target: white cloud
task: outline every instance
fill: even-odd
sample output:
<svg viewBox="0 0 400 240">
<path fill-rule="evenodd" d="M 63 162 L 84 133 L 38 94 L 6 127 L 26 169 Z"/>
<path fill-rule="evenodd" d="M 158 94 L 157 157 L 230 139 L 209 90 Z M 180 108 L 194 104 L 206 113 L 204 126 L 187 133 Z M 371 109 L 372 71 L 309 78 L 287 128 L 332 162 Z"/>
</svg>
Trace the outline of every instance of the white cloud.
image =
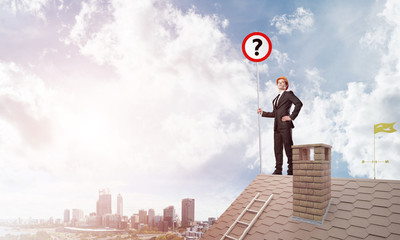
<svg viewBox="0 0 400 240">
<path fill-rule="evenodd" d="M 46 129 L 47 120 L 46 116 L 48 112 L 47 102 L 53 91 L 47 89 L 43 81 L 34 75 L 23 70 L 14 63 L 0 63 L 0 111 L 2 116 L 18 131 L 28 145 L 33 145 L 40 144 L 41 141 L 49 141 L 50 134 Z"/>
<path fill-rule="evenodd" d="M 277 61 L 278 65 L 278 67 L 283 69 L 286 63 L 288 62 L 292 62 L 293 61 L 289 58 L 288 53 L 282 53 L 277 49 L 273 49 L 271 53 L 271 59 L 275 59 Z"/>
<path fill-rule="evenodd" d="M 362 160 L 371 161 L 374 156 L 374 141 L 373 128 L 374 124 L 384 122 L 389 123 L 398 121 L 400 117 L 399 100 L 400 82 L 396 80 L 400 77 L 400 52 L 396 46 L 400 43 L 399 25 L 394 25 L 390 30 L 387 46 L 381 46 L 381 51 L 386 53 L 381 57 L 381 66 L 378 74 L 375 78 L 374 91 L 368 91 L 365 83 L 353 81 L 349 82 L 346 90 L 331 93 L 323 91 L 320 87 L 327 81 L 319 69 L 315 67 L 304 70 L 305 79 L 300 86 L 300 91 L 296 91 L 296 76 L 289 78 L 290 86 L 304 103 L 303 107 L 298 117 L 294 122 L 295 126 L 293 133 L 295 144 L 326 143 L 333 146 L 333 151 L 342 154 L 344 160 L 348 165 L 349 174 L 354 177 L 373 177 L 373 166 L 369 164 L 362 164 Z M 397 157 L 400 153 L 399 149 L 400 139 L 398 132 L 389 134 L 385 133 L 376 134 L 376 160 L 389 160 L 390 164 L 380 163 L 377 167 L 377 178 L 399 179 L 396 169 L 400 167 Z M 268 142 L 263 144 L 263 156 L 273 156 L 272 142 L 272 121 L 262 120 L 263 132 L 262 139 Z M 268 100 L 272 100 L 276 94 L 276 86 L 274 81 L 269 81 L 265 87 L 266 91 L 262 94 L 262 98 L 267 100 L 263 105 L 268 110 L 271 104 Z M 248 156 L 255 157 L 258 153 L 258 141 L 254 141 L 247 150 Z M 268 157 L 264 157 L 264 173 L 273 171 L 274 162 Z M 332 167 L 344 169 L 338 159 L 333 159 Z M 393 15 L 384 15 L 389 20 L 399 17 Z M 256 162 L 251 166 L 256 167 L 258 163 Z M 395 128 L 400 129 L 397 124 Z"/>
<path fill-rule="evenodd" d="M 302 32 L 306 32 L 307 31 L 313 26 L 314 20 L 314 15 L 309 9 L 305 9 L 302 7 L 300 7 L 296 9 L 296 10 L 293 14 L 289 15 L 284 14 L 280 16 L 274 16 L 272 20 L 271 21 L 271 26 L 275 26 L 278 30 L 280 35 L 281 34 L 291 34 L 293 30 L 298 30 Z"/>
<path fill-rule="evenodd" d="M 304 105 L 301 113 L 295 123 L 297 128 L 294 130 L 295 140 L 296 144 L 316 143 L 321 142 L 329 144 L 333 146 L 333 150 L 343 154 L 343 160 L 348 163 L 350 175 L 354 177 L 373 176 L 373 172 L 371 166 L 362 164 L 362 160 L 372 160 L 374 155 L 373 150 L 373 125 L 382 122 L 393 122 L 400 118 L 397 109 L 390 110 L 394 106 L 388 102 L 394 103 L 399 100 L 391 91 L 387 91 L 378 87 L 373 92 L 367 92 L 365 84 L 354 82 L 350 82 L 346 91 L 341 91 L 330 94 L 320 90 L 318 84 L 313 84 L 314 88 L 310 88 L 306 95 L 302 98 Z M 398 179 L 397 174 L 391 168 L 397 168 L 399 163 L 394 161 L 400 153 L 398 149 L 400 138 L 397 134 L 377 134 L 376 150 L 381 154 L 377 155 L 377 160 L 382 160 L 391 159 L 391 167 L 387 166 L 378 167 L 378 178 Z M 318 71 L 313 69 L 314 74 L 312 74 L 314 79 L 322 79 L 319 74 L 315 75 Z M 400 90 L 399 84 L 393 84 L 394 91 Z M 376 79 L 377 83 L 386 81 L 378 76 Z M 386 92 L 389 94 L 380 95 L 381 92 Z"/>
<path fill-rule="evenodd" d="M 74 78 L 60 74 L 60 84 L 49 90 L 38 77 L 31 77 L 38 81 L 32 86 L 28 85 L 17 89 L 31 91 L 32 96 L 26 100 L 28 106 L 36 107 L 41 114 L 38 119 L 48 124 L 43 129 L 49 131 L 49 139 L 44 148 L 25 148 L 24 137 L 15 127 L 11 128 L 9 119 L 3 114 L 0 118 L 4 123 L 2 132 L 14 138 L 14 145 L 24 156 L 19 162 L 30 161 L 29 166 L 20 169 L 18 173 L 2 176 L 6 184 L 15 176 L 25 175 L 26 179 L 35 178 L 29 185 L 41 192 L 58 187 L 72 189 L 78 196 L 80 191 L 92 191 L 112 185 L 114 189 L 127 187 L 144 194 L 153 190 L 146 187 L 156 185 L 160 187 L 168 182 L 181 184 L 187 182 L 186 176 L 215 160 L 217 156 L 247 142 L 253 131 L 253 119 L 249 119 L 255 109 L 248 109 L 248 104 L 255 101 L 254 75 L 238 51 L 232 51 L 231 43 L 222 31 L 228 22 L 217 17 L 199 14 L 193 9 L 184 13 L 167 3 L 151 1 L 116 1 L 109 5 L 93 1 L 84 2 L 80 11 L 75 17 L 68 37 L 63 41 L 70 47 L 76 46 L 82 55 L 100 65 L 114 69 L 112 79 L 99 78 L 97 82 L 85 78 L 91 70 L 83 65 L 75 68 Z M 15 74 L 3 71 L 13 89 L 17 87 L 14 81 Z M 238 156 L 233 159 L 224 159 L 229 164 L 245 161 L 244 157 Z M 51 184 L 44 184 L 48 176 L 57 176 L 57 181 Z M 232 177 L 229 173 L 219 173 L 216 177 L 227 176 L 225 182 Z M 45 98 L 42 105 L 38 104 L 43 92 L 45 97 L 51 93 L 51 97 Z M 5 169 L 19 169 L 19 165 L 11 163 Z M 268 66 L 262 64 L 262 70 L 267 72 Z M 223 188 L 215 184 L 207 188 Z M 137 179 L 147 179 L 143 184 Z M 8 94 L 13 91 L 2 88 Z M 172 188 L 168 194 L 175 194 Z M 26 180 L 16 185 L 24 184 Z M 75 206 L 61 206 L 65 208 Z"/>
<path fill-rule="evenodd" d="M 400 83 L 398 79 L 400 75 L 400 51 L 397 47 L 400 43 L 399 24 L 392 24 L 388 31 L 388 46 L 374 45 L 383 53 L 380 69 L 375 79 L 373 91 L 367 91 L 366 84 L 358 82 L 350 82 L 346 90 L 330 94 L 321 91 L 318 87 L 320 80 L 314 83 L 315 89 L 310 88 L 307 92 L 304 110 L 298 120 L 300 135 L 308 138 L 299 138 L 300 142 L 313 141 L 318 142 L 325 141 L 329 144 L 333 144 L 334 150 L 343 154 L 343 160 L 348 163 L 350 174 L 355 177 L 368 176 L 373 178 L 373 168 L 371 164 L 361 164 L 362 160 L 371 161 L 374 156 L 374 141 L 373 128 L 374 124 L 384 122 L 388 123 L 397 122 L 400 118 L 398 102 L 399 102 Z M 396 132 L 391 134 L 385 133 L 376 133 L 376 160 L 390 160 L 390 164 L 377 165 L 377 178 L 399 179 L 398 174 L 395 169 L 399 169 L 400 164 L 397 160 L 400 153 L 400 136 Z M 393 9 L 399 9 L 399 4 L 389 0 L 381 16 L 389 23 L 399 23 L 399 17 Z M 306 70 L 306 74 L 314 79 L 321 79 L 318 69 Z M 316 96 L 310 99 L 307 96 Z"/>
<path fill-rule="evenodd" d="M 15 15 L 17 15 L 23 13 L 27 13 L 39 18 L 40 19 L 44 20 L 46 19 L 45 14 L 45 9 L 47 5 L 52 1 L 49 0 L 11 0 L 7 1 L 4 1 L 0 4 L 1 8 L 6 10 Z"/>
<path fill-rule="evenodd" d="M 178 162 L 186 169 L 193 169 L 208 160 L 213 156 L 232 144 L 246 139 L 246 129 L 240 117 L 233 121 L 227 121 L 223 118 L 233 117 L 238 112 L 247 111 L 245 106 L 253 92 L 249 85 L 251 76 L 243 63 L 231 57 L 230 44 L 220 29 L 220 20 L 214 16 L 202 16 L 191 10 L 185 14 L 168 4 L 162 8 L 155 8 L 151 2 L 145 3 L 113 1 L 113 21 L 104 24 L 100 30 L 93 33 L 84 29 L 88 22 L 81 22 L 82 18 L 77 18 L 77 22 L 72 31 L 80 34 L 70 34 L 72 42 L 77 42 L 82 53 L 91 57 L 100 63 L 106 63 L 115 67 L 120 75 L 124 99 L 135 104 L 126 112 L 139 117 L 133 119 L 129 128 L 132 134 L 140 135 L 134 155 L 138 154 L 137 163 L 143 164 L 140 158 L 165 160 L 154 163 L 170 169 L 169 161 Z M 97 9 L 93 6 L 82 9 Z M 142 120 L 148 124 L 143 126 Z M 123 99 L 116 99 L 117 103 Z"/>
<path fill-rule="evenodd" d="M 365 34 L 359 41 L 361 45 L 366 47 L 367 48 L 375 50 L 382 47 L 383 46 L 385 46 L 387 39 L 387 31 L 388 31 L 387 27 L 379 26 L 366 33 Z"/>
<path fill-rule="evenodd" d="M 383 11 L 380 15 L 381 16 L 388 22 L 386 23 L 393 25 L 391 26 L 396 26 L 400 25 L 400 17 L 399 19 L 400 13 L 400 6 L 398 3 L 398 2 L 392 0 L 388 0 L 385 5 L 385 9 Z"/>
<path fill-rule="evenodd" d="M 224 28 L 224 29 L 229 26 L 229 20 L 228 19 L 224 19 L 222 22 L 222 28 Z"/>
<path fill-rule="evenodd" d="M 320 73 L 318 69 L 314 67 L 315 68 L 309 69 L 305 69 L 305 83 L 303 87 L 305 92 L 309 93 L 311 95 L 315 94 L 313 95 L 317 96 L 321 95 L 321 84 L 322 84 L 327 81 L 326 80 L 320 76 Z"/>
<path fill-rule="evenodd" d="M 385 5 L 385 9 L 380 13 L 377 14 L 374 19 L 370 24 L 369 30 L 358 40 L 361 46 L 368 50 L 380 50 L 382 55 L 387 49 L 386 48 L 390 36 L 389 36 L 394 27 L 400 24 L 398 19 L 388 16 L 395 16 L 399 11 L 398 7 L 395 3 L 391 1 L 387 1 Z"/>
<path fill-rule="evenodd" d="M 42 178 L 42 174 L 53 168 L 56 162 L 53 157 L 57 154 L 50 156 L 46 153 L 54 137 L 52 130 L 51 122 L 48 115 L 51 111 L 49 102 L 52 102 L 53 91 L 47 88 L 42 80 L 33 74 L 23 69 L 14 63 L 6 63 L 0 62 L 0 153 L 1 157 L 0 164 L 1 173 L 0 176 L 0 189 L 7 194 L 0 200 L 4 206 L 10 206 L 10 203 L 20 202 L 19 198 L 22 193 L 30 194 L 35 192 L 31 190 L 36 189 L 35 182 L 36 184 L 38 179 Z M 7 209 L 2 208 L 1 213 L 12 215 L 12 211 L 17 210 L 12 207 L 7 207 Z M 25 211 L 22 208 L 16 211 Z"/>
<path fill-rule="evenodd" d="M 321 90 L 321 86 L 328 81 L 335 81 L 335 79 L 325 79 L 320 70 L 316 67 L 305 69 L 304 74 L 306 80 L 302 82 L 301 89 L 297 93 L 304 104 L 301 113 L 294 123 L 296 127 L 293 132 L 295 144 L 317 143 L 322 142 L 332 145 L 334 151 L 342 154 L 344 160 L 348 165 L 349 174 L 354 177 L 373 176 L 373 165 L 362 164 L 362 160 L 372 160 L 374 156 L 374 143 L 373 126 L 378 123 L 385 122 L 389 123 L 398 121 L 400 117 L 399 100 L 400 84 L 398 80 L 400 75 L 400 51 L 397 47 L 400 43 L 399 25 L 400 19 L 398 14 L 399 4 L 394 1 L 388 1 L 386 7 L 380 15 L 381 19 L 385 24 L 381 32 L 385 36 L 378 36 L 371 34 L 377 27 L 372 25 L 370 30 L 360 39 L 360 42 L 383 53 L 380 64 L 380 68 L 370 91 L 370 87 L 356 79 L 348 83 L 346 90 L 330 93 Z M 376 160 L 390 160 L 389 165 L 382 163 L 377 165 L 377 178 L 399 179 L 396 169 L 400 168 L 400 164 L 397 160 L 400 153 L 399 149 L 400 138 L 397 132 L 389 134 L 381 133 L 376 135 Z M 263 152 L 269 156 L 273 156 L 273 148 L 264 145 Z M 284 33 L 290 33 L 293 29 L 288 30 L 287 26 L 276 25 Z M 331 165 L 339 168 L 345 166 L 338 166 L 337 158 Z M 269 132 L 263 139 L 271 138 L 273 132 Z M 273 93 L 265 95 L 267 99 L 273 99 Z M 274 82 L 270 83 L 267 88 L 274 88 Z M 272 22 L 277 23 L 278 17 Z"/>
</svg>

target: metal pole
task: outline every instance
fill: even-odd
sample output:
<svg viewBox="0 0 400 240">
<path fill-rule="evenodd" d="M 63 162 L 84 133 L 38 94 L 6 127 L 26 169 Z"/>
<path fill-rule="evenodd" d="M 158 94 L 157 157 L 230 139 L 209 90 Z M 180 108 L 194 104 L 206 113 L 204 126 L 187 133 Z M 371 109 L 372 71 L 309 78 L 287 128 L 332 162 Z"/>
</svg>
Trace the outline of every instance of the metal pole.
<svg viewBox="0 0 400 240">
<path fill-rule="evenodd" d="M 261 116 L 262 115 L 258 114 L 258 122 L 259 140 L 259 149 L 260 167 L 260 174 L 262 174 L 262 165 L 261 148 L 261 131 L 260 120 Z M 258 108 L 260 108 L 260 104 L 259 89 L 259 75 L 258 62 L 256 63 L 257 75 L 257 94 L 258 104 Z"/>
<path fill-rule="evenodd" d="M 374 133 L 374 162 L 373 160 L 374 164 L 374 181 L 376 178 L 375 173 L 376 171 L 375 166 L 376 162 L 375 155 L 375 131 Z"/>
</svg>

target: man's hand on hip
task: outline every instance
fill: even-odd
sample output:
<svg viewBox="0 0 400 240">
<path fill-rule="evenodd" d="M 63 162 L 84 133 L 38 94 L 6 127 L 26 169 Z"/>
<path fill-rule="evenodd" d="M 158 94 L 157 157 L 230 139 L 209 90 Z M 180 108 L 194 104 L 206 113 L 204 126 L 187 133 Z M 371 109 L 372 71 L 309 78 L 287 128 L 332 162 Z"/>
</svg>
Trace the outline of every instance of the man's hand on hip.
<svg viewBox="0 0 400 240">
<path fill-rule="evenodd" d="M 290 116 L 283 116 L 281 120 L 284 121 L 291 121 L 292 119 L 291 120 Z"/>
</svg>

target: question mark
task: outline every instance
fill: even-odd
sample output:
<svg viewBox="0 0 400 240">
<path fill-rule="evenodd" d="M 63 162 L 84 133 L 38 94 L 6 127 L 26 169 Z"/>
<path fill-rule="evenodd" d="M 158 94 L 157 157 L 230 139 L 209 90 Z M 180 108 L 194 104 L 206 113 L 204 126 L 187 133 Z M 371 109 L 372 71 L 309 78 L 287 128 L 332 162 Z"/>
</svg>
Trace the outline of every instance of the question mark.
<svg viewBox="0 0 400 240">
<path fill-rule="evenodd" d="M 257 44 L 255 48 L 255 52 L 256 50 L 255 55 L 258 56 L 259 54 L 259 52 L 258 51 L 262 44 L 262 40 L 258 39 L 253 39 L 253 43 L 257 42 Z"/>
</svg>

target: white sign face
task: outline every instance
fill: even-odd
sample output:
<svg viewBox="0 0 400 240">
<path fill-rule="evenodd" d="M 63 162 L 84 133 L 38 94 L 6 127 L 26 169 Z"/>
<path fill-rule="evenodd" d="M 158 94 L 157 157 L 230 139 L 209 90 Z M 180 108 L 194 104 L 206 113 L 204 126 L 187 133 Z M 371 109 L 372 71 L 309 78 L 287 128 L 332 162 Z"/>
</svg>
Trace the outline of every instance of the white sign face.
<svg viewBox="0 0 400 240">
<path fill-rule="evenodd" d="M 254 62 L 259 62 L 263 61 L 268 58 L 270 54 L 272 49 L 272 45 L 270 39 L 264 34 L 259 32 L 256 32 L 249 34 L 244 40 L 242 44 L 242 50 L 246 58 Z"/>
</svg>

